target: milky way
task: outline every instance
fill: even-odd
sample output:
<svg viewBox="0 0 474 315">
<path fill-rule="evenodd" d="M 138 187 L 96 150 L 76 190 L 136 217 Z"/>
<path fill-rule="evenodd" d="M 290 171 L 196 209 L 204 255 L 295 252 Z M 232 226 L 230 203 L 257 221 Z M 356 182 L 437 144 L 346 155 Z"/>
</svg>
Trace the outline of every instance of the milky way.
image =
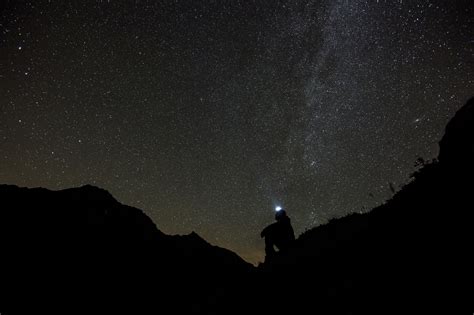
<svg viewBox="0 0 474 315">
<path fill-rule="evenodd" d="M 391 197 L 409 178 L 417 158 L 431 159 L 437 156 L 437 144 L 450 117 L 474 92 L 474 13 L 471 1 L 112 1 L 8 1 L 0 7 L 0 183 L 56 189 L 91 184 L 106 188 L 121 202 L 143 209 L 155 222 L 160 230 L 171 234 L 196 231 L 210 242 L 236 251 L 246 259 L 255 262 L 262 259 L 263 243 L 259 237 L 259 231 L 273 220 L 274 206 L 281 205 L 286 209 L 298 234 L 331 218 L 367 210 Z"/>
</svg>

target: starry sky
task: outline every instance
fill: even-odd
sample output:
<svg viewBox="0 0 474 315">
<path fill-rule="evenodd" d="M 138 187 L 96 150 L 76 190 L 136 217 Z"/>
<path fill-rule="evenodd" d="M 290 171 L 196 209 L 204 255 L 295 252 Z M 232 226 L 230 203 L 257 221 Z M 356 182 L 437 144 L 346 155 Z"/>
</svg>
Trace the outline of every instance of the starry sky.
<svg viewBox="0 0 474 315">
<path fill-rule="evenodd" d="M 250 262 L 262 261 L 264 245 L 259 236 L 261 229 L 273 221 L 275 205 L 283 206 L 291 218 L 297 235 L 332 218 L 367 210 L 389 198 L 408 181 L 418 157 L 430 160 L 438 154 L 437 144 L 449 119 L 474 93 L 474 6 L 471 0 L 435 1 L 382 0 L 364 1 L 333 0 L 293 1 L 183 1 L 131 1 L 27 1 L 5 0 L 0 5 L 0 183 L 57 189 L 93 184 L 109 190 L 120 202 L 143 209 L 164 233 L 179 234 L 195 231 L 211 243 L 233 250 Z"/>
</svg>

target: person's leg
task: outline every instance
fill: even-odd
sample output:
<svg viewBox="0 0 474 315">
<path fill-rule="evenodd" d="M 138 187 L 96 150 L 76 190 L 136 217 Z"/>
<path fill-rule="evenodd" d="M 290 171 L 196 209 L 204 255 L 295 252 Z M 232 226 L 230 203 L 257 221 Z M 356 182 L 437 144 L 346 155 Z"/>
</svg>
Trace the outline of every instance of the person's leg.
<svg viewBox="0 0 474 315">
<path fill-rule="evenodd" d="M 276 254 L 275 248 L 274 247 L 275 243 L 274 237 L 272 233 L 268 233 L 265 238 L 265 254 L 266 254 L 265 258 L 265 262 L 267 262 L 272 259 L 273 259 Z"/>
<path fill-rule="evenodd" d="M 274 243 L 273 236 L 272 238 L 271 234 L 265 237 L 265 252 L 267 256 L 272 256 L 275 254 Z"/>
</svg>

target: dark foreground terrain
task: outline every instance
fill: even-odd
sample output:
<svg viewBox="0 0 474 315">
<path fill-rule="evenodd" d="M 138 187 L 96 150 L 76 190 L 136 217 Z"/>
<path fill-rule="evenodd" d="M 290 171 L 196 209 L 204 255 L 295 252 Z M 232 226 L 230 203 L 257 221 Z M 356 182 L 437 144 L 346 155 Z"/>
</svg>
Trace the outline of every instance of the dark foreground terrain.
<svg viewBox="0 0 474 315">
<path fill-rule="evenodd" d="M 230 251 L 211 245 L 194 233 L 183 236 L 170 236 L 160 232 L 154 224 L 141 210 L 120 204 L 107 191 L 91 186 L 55 191 L 38 188 L 30 189 L 7 185 L 0 185 L 0 314 L 7 314 L 273 314 L 395 314 L 417 313 L 471 314 L 474 310 L 472 261 L 474 176 L 474 102 L 472 98 L 452 119 L 440 144 L 440 153 L 437 160 L 423 163 L 410 182 L 390 200 L 368 213 L 353 214 L 307 231 L 298 238 L 291 250 L 255 268 Z"/>
</svg>

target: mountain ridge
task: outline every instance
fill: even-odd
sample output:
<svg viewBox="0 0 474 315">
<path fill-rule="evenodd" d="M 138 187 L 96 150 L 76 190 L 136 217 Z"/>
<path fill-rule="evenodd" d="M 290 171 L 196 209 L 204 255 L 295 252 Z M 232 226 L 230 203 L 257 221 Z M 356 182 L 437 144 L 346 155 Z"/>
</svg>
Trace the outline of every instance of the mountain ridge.
<svg viewBox="0 0 474 315">
<path fill-rule="evenodd" d="M 179 236 L 167 235 L 160 231 L 152 220 L 140 209 L 121 204 L 106 190 L 89 185 L 55 191 L 42 188 L 22 188 L 12 185 L 0 185 L 0 256 L 0 275 L 2 282 L 0 289 L 0 313 L 25 314 L 34 312 L 62 313 L 60 305 L 52 304 L 48 297 L 53 296 L 70 304 L 76 305 L 81 303 L 81 286 L 88 287 L 83 312 L 109 313 L 134 312 L 151 308 L 154 300 L 151 295 L 162 296 L 159 309 L 177 308 L 184 312 L 188 312 L 211 292 L 222 286 L 224 277 L 237 281 L 241 274 L 252 273 L 254 267 L 229 250 L 210 244 L 194 232 Z M 189 284 L 203 281 L 202 290 L 181 287 L 185 282 Z M 92 305 L 88 298 L 103 307 L 93 310 L 87 309 Z M 36 302 L 36 306 L 26 305 L 22 302 L 25 298 Z M 184 304 L 178 302 L 181 298 L 195 302 Z M 138 310 L 135 302 L 144 300 Z M 181 292 L 179 297 L 173 294 L 176 290 Z M 29 287 L 30 293 L 25 294 L 25 287 Z M 97 302 L 97 296 L 103 296 Z"/>
<path fill-rule="evenodd" d="M 413 180 L 407 184 L 388 201 L 364 214 L 353 213 L 309 230 L 299 236 L 292 248 L 260 266 L 261 270 L 277 276 L 283 287 L 292 288 L 290 300 L 301 302 L 297 304 L 300 312 L 309 307 L 310 298 L 318 297 L 324 313 L 336 314 L 399 313 L 413 312 L 424 313 L 444 311 L 453 314 L 458 310 L 468 311 L 473 309 L 471 284 L 474 280 L 470 265 L 471 260 L 468 248 L 472 248 L 474 212 L 472 193 L 474 186 L 474 99 L 470 99 L 450 121 L 440 142 L 439 159 L 423 163 L 422 167 L 412 174 Z M 300 286 L 301 277 L 315 289 L 311 294 Z M 267 298 L 279 292 L 271 289 Z M 270 311 L 278 313 L 278 308 Z"/>
<path fill-rule="evenodd" d="M 470 250 L 473 238 L 474 141 L 474 99 L 471 99 L 451 120 L 440 143 L 439 159 L 425 163 L 412 175 L 413 179 L 385 203 L 366 213 L 348 215 L 311 229 L 300 235 L 291 248 L 256 268 L 245 262 L 233 252 L 212 245 L 195 233 L 179 236 L 166 235 L 139 209 L 120 204 L 113 196 L 100 188 L 88 185 L 56 192 L 41 188 L 28 189 L 9 185 L 0 185 L 0 253 L 3 257 L 0 261 L 0 313 L 5 314 L 29 314 L 33 312 L 56 314 L 70 313 L 105 314 L 147 314 L 151 311 L 181 314 L 241 314 L 247 312 L 270 314 L 306 313 L 311 309 L 323 314 L 353 314 L 450 313 L 474 311 L 471 288 L 474 278 L 471 269 Z"/>
</svg>

